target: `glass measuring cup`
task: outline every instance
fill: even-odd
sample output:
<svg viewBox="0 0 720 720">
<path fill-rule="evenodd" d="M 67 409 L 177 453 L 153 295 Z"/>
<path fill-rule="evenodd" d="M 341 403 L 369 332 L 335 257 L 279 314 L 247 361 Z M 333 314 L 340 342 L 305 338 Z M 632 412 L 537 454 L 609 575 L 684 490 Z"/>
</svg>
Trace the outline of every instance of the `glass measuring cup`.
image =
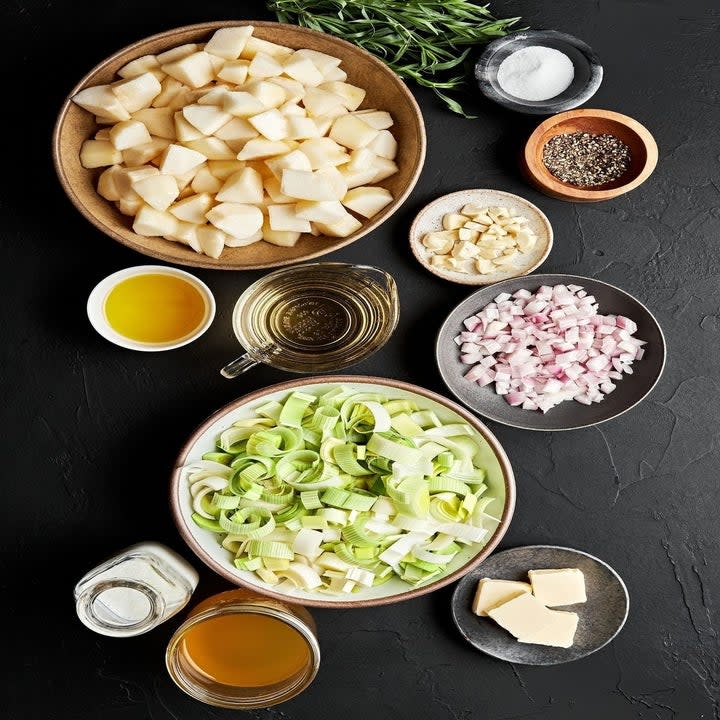
<svg viewBox="0 0 720 720">
<path fill-rule="evenodd" d="M 272 272 L 251 285 L 242 293 L 235 306 L 232 321 L 236 337 L 246 352 L 221 369 L 221 374 L 227 378 L 234 378 L 260 363 L 291 372 L 310 373 L 337 370 L 350 366 L 369 356 L 385 344 L 397 325 L 399 314 L 399 300 L 395 282 L 389 274 L 377 267 L 347 263 L 322 262 L 304 264 Z"/>
</svg>

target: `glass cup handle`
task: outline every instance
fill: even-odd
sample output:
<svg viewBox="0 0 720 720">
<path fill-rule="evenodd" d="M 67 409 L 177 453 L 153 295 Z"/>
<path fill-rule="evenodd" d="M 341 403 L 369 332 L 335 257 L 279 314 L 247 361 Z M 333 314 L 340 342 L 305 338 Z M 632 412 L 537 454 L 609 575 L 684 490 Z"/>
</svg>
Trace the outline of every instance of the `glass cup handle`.
<svg viewBox="0 0 720 720">
<path fill-rule="evenodd" d="M 254 360 L 247 352 L 241 356 L 235 359 L 223 367 L 220 372 L 222 376 L 228 379 L 232 379 L 244 373 L 253 367 L 259 364 L 260 361 Z"/>
</svg>

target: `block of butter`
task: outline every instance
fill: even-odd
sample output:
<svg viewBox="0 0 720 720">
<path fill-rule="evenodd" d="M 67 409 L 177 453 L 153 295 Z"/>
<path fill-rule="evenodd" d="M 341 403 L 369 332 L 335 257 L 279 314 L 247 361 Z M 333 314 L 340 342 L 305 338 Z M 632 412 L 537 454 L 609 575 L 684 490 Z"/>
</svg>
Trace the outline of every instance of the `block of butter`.
<svg viewBox="0 0 720 720">
<path fill-rule="evenodd" d="M 472 608 L 474 613 L 479 616 L 487 616 L 489 610 L 498 606 L 514 598 L 523 593 L 530 593 L 532 588 L 529 583 L 518 581 L 500 580 L 484 578 L 479 581 Z"/>
<path fill-rule="evenodd" d="M 519 642 L 566 648 L 572 647 L 579 617 L 576 613 L 572 612 L 548 610 L 551 615 L 550 622 L 539 629 L 518 638 Z"/>
<path fill-rule="evenodd" d="M 583 572 L 575 568 L 565 568 L 563 569 L 552 569 L 530 570 L 528 574 L 532 587 L 532 592 L 539 602 L 548 607 L 565 606 L 587 602 Z"/>
<path fill-rule="evenodd" d="M 549 610 L 530 593 L 521 593 L 520 595 L 497 607 L 488 610 L 488 615 L 516 638 L 532 636 L 541 631 L 552 622 L 552 611 Z"/>
</svg>

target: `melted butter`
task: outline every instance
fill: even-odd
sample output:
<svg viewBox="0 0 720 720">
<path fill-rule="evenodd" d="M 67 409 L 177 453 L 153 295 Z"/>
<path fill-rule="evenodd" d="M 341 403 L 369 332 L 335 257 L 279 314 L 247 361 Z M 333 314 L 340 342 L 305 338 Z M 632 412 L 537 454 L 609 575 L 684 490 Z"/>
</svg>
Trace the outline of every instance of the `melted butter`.
<svg viewBox="0 0 720 720">
<path fill-rule="evenodd" d="M 116 332 L 133 341 L 145 343 L 169 343 L 181 340 L 195 331 L 204 320 L 206 312 L 205 301 L 200 291 L 195 285 L 181 277 L 160 273 L 149 273 L 128 278 L 120 282 L 112 289 L 105 300 L 104 311 L 108 323 Z"/>
</svg>

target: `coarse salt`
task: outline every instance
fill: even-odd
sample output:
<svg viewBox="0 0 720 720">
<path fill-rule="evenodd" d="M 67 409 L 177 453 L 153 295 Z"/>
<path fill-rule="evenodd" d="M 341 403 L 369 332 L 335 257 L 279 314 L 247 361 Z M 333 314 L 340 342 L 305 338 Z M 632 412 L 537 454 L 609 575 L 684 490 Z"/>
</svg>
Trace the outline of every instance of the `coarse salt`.
<svg viewBox="0 0 720 720">
<path fill-rule="evenodd" d="M 500 86 L 506 93 L 525 101 L 542 101 L 555 97 L 565 91 L 574 80 L 574 65 L 568 56 L 556 49 L 542 46 L 528 46 L 512 53 L 501 62 L 496 78 Z"/>
</svg>

